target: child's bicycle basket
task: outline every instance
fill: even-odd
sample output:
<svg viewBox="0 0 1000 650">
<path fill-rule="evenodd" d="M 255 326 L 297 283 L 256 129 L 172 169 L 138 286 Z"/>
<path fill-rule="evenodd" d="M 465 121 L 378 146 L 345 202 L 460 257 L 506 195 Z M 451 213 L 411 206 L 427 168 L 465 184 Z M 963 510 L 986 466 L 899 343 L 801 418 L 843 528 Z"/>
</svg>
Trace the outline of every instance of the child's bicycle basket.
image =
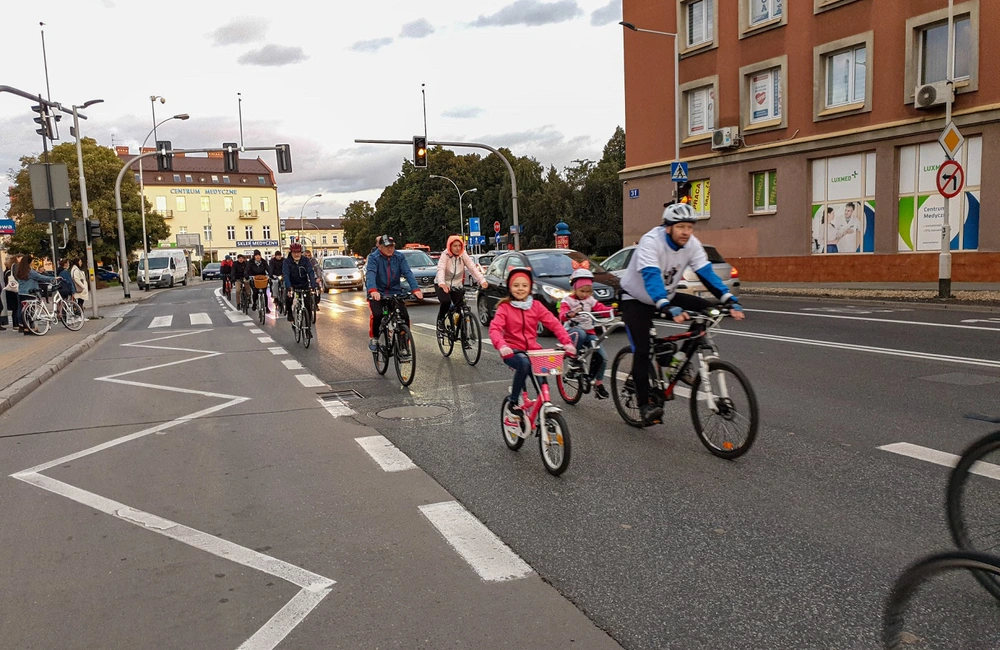
<svg viewBox="0 0 1000 650">
<path fill-rule="evenodd" d="M 537 376 L 541 376 L 558 375 L 562 374 L 562 367 L 565 351 L 553 349 L 544 349 L 542 350 L 535 350 L 527 352 L 531 365 L 532 373 Z"/>
</svg>

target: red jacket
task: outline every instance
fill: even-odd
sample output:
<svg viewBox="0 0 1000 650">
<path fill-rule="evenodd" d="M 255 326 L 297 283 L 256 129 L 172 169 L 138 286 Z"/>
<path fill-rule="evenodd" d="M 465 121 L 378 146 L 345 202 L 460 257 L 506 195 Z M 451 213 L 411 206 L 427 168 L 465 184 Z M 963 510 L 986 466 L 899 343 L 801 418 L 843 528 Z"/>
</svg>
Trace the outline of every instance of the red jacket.
<svg viewBox="0 0 1000 650">
<path fill-rule="evenodd" d="M 543 349 L 537 342 L 537 324 L 540 322 L 551 331 L 563 345 L 571 345 L 572 342 L 566 331 L 553 314 L 539 300 L 534 300 L 532 306 L 526 311 L 507 303 L 500 304 L 490 326 L 489 333 L 491 340 L 497 351 L 506 346 L 516 351 L 523 351 Z"/>
</svg>

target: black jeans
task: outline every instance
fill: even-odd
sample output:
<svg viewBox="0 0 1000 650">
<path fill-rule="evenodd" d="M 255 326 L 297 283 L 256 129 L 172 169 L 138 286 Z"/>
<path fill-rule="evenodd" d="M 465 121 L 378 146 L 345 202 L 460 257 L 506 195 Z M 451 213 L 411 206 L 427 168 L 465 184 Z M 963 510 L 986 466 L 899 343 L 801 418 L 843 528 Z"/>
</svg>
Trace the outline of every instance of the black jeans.
<svg viewBox="0 0 1000 650">
<path fill-rule="evenodd" d="M 369 298 L 369 304 L 371 312 L 370 321 L 370 337 L 377 336 L 383 317 L 382 306 L 385 301 L 376 301 Z M 402 317 L 406 325 L 410 326 L 410 319 L 404 302 L 399 302 L 400 306 Z"/>
<path fill-rule="evenodd" d="M 655 306 L 631 299 L 621 300 L 622 317 L 633 354 L 632 375 L 636 389 L 637 403 L 640 407 L 649 403 L 650 331 L 658 311 Z M 711 303 L 699 297 L 686 294 L 675 294 L 668 307 L 678 307 L 686 311 L 699 312 L 711 308 Z"/>
<path fill-rule="evenodd" d="M 456 311 L 460 310 L 464 303 L 465 290 L 452 287 L 447 293 L 442 290 L 440 286 L 436 286 L 436 295 L 440 303 L 437 321 L 444 319 L 451 305 L 454 304 Z"/>
</svg>

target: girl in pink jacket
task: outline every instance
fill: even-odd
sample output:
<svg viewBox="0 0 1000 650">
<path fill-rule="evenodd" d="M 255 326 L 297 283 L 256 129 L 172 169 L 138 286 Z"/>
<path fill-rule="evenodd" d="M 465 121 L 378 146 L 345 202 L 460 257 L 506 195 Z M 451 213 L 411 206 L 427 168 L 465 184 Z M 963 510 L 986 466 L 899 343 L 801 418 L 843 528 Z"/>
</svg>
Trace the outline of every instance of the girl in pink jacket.
<svg viewBox="0 0 1000 650">
<path fill-rule="evenodd" d="M 446 249 L 439 258 L 435 280 L 437 297 L 440 303 L 439 312 L 437 318 L 437 327 L 439 331 L 443 330 L 444 320 L 449 308 L 453 303 L 456 311 L 461 310 L 464 300 L 465 288 L 464 281 L 465 273 L 467 269 L 483 290 L 488 286 L 479 269 L 465 249 L 464 242 L 460 236 L 452 235 L 448 240 Z"/>
<path fill-rule="evenodd" d="M 500 354 L 505 364 L 515 371 L 511 392 L 512 402 L 510 413 L 520 415 L 520 402 L 531 367 L 526 351 L 543 349 L 537 342 L 537 326 L 539 322 L 554 333 L 568 355 L 575 355 L 575 349 L 567 332 L 559 322 L 543 304 L 532 299 L 531 292 L 533 282 L 530 269 L 517 267 L 509 272 L 507 280 L 509 296 L 501 301 L 491 323 L 489 332 L 491 341 Z"/>
</svg>

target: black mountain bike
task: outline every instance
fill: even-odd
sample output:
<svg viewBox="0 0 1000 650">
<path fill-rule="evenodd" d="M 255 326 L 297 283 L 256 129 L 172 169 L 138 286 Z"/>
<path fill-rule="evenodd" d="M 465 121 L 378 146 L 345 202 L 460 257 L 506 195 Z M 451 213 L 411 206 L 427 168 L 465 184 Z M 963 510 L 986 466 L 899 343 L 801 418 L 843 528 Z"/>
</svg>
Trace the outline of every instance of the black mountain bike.
<svg viewBox="0 0 1000 650">
<path fill-rule="evenodd" d="M 307 289 L 294 289 L 292 309 L 293 319 L 292 326 L 296 342 L 302 344 L 305 348 L 309 348 L 313 336 L 312 329 L 311 308 L 308 304 L 311 295 L 311 291 Z"/>
<path fill-rule="evenodd" d="M 407 387 L 414 381 L 416 365 L 416 351 L 412 334 L 403 317 L 402 310 L 405 300 L 416 298 L 412 294 L 403 296 L 384 296 L 381 302 L 383 317 L 375 337 L 377 349 L 372 352 L 375 368 L 380 375 L 384 375 L 387 370 L 390 356 L 394 360 L 396 373 L 402 386 Z"/>
<path fill-rule="evenodd" d="M 461 310 L 456 310 L 453 302 L 444 319 L 444 329 L 435 331 L 440 352 L 446 357 L 450 356 L 456 342 L 460 342 L 465 359 L 469 365 L 475 366 L 480 358 L 482 348 L 481 331 L 478 320 L 474 317 L 468 306 L 467 302 L 463 301 Z"/>
</svg>

